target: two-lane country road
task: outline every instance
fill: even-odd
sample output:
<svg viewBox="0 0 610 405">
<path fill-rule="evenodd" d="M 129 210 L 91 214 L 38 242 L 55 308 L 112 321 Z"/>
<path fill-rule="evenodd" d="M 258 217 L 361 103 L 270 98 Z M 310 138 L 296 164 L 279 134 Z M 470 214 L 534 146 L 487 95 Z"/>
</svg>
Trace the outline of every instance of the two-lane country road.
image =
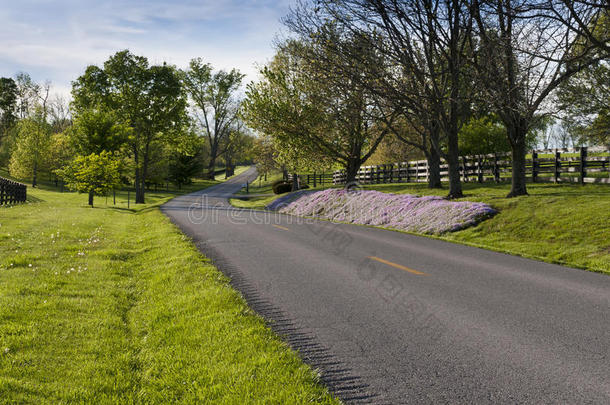
<svg viewBox="0 0 610 405">
<path fill-rule="evenodd" d="M 323 380 L 345 402 L 406 403 L 610 403 L 610 277 L 428 238 L 374 228 L 302 219 L 270 213 L 231 209 L 225 197 L 239 190 L 244 181 L 256 175 L 253 168 L 234 179 L 197 193 L 176 198 L 161 208 L 229 277 L 250 303 L 311 365 L 322 370 Z"/>
</svg>

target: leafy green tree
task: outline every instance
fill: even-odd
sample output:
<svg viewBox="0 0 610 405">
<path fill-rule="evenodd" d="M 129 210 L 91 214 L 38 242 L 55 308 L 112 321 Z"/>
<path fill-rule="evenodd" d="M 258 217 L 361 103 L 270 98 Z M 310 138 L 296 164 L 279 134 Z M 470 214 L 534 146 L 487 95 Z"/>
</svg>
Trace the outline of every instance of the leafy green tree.
<svg viewBox="0 0 610 405">
<path fill-rule="evenodd" d="M 168 179 L 180 189 L 184 185 L 190 184 L 192 182 L 192 178 L 201 173 L 203 166 L 199 155 L 200 151 L 198 151 L 193 154 L 189 154 L 175 151 L 169 158 L 168 173 Z"/>
<path fill-rule="evenodd" d="M 79 155 L 99 154 L 103 151 L 114 153 L 119 151 L 126 143 L 129 138 L 132 128 L 125 124 L 120 122 L 116 112 L 99 109 L 87 109 L 82 111 L 75 117 L 73 127 L 68 130 L 70 142 L 72 146 Z"/>
<path fill-rule="evenodd" d="M 134 162 L 134 171 L 136 194 L 136 203 L 144 203 L 146 182 L 148 178 L 153 153 L 170 138 L 184 129 L 186 118 L 186 98 L 182 90 L 180 78 L 175 68 L 166 64 L 150 66 L 146 57 L 134 55 L 127 50 L 116 53 L 105 62 L 103 68 L 89 65 L 83 75 L 73 82 L 73 106 L 77 114 L 88 109 L 99 108 L 113 112 L 121 122 L 125 122 L 131 129 L 128 139 L 129 151 Z"/>
<path fill-rule="evenodd" d="M 210 63 L 204 63 L 200 57 L 190 60 L 189 69 L 182 73 L 183 81 L 185 87 L 196 108 L 195 117 L 197 121 L 203 129 L 208 140 L 209 146 L 209 159 L 207 177 L 213 180 L 217 158 L 226 151 L 222 148 L 227 144 L 226 140 L 229 136 L 233 125 L 238 119 L 240 103 L 236 96 L 244 76 L 236 68 L 228 72 L 221 70 L 215 73 Z"/>
<path fill-rule="evenodd" d="M 269 172 L 280 167 L 280 165 L 277 160 L 277 150 L 274 145 L 271 137 L 267 135 L 263 135 L 254 139 L 252 152 L 253 154 L 253 160 L 256 165 L 259 175 L 264 175 L 266 177 Z"/>
<path fill-rule="evenodd" d="M 497 153 L 510 152 L 511 148 L 506 135 L 506 130 L 503 124 L 493 115 L 488 115 L 483 117 L 473 118 L 462 127 L 459 134 L 459 146 L 460 150 L 463 155 L 476 155 Z"/>
<path fill-rule="evenodd" d="M 233 175 L 234 175 L 235 164 L 241 162 L 252 161 L 253 156 L 252 151 L 254 144 L 254 137 L 248 133 L 246 128 L 242 121 L 238 119 L 237 123 L 231 131 L 226 141 L 227 144 L 225 148 L 224 158 L 225 164 L 225 179 Z"/>
<path fill-rule="evenodd" d="M 30 117 L 21 120 L 17 127 L 17 135 L 15 145 L 10 159 L 9 170 L 12 175 L 18 178 L 32 178 L 32 188 L 37 186 L 39 172 L 44 169 L 48 154 L 52 133 L 50 125 L 47 123 L 42 109 L 38 108 L 35 114 Z"/>
<path fill-rule="evenodd" d="M 70 142 L 69 130 L 66 131 L 52 134 L 46 158 L 46 164 L 50 173 L 54 174 L 55 186 L 58 186 L 58 181 L 59 179 L 56 171 L 64 166 L 74 158 L 75 151 Z M 50 127 L 53 127 L 52 123 Z"/>
<path fill-rule="evenodd" d="M 87 156 L 78 156 L 64 168 L 57 170 L 57 174 L 64 180 L 70 189 L 83 193 L 89 193 L 88 204 L 93 207 L 94 195 L 105 195 L 110 191 L 120 185 L 120 162 L 111 152 L 103 151 L 98 154 L 93 153 Z"/>
<path fill-rule="evenodd" d="M 12 78 L 6 78 L 2 77 L 0 80 L 0 146 L 3 140 L 7 135 L 8 131 L 13 127 L 17 120 L 16 110 L 17 104 L 17 86 L 15 82 Z"/>
<path fill-rule="evenodd" d="M 560 87 L 558 94 L 558 98 L 563 120 L 567 125 L 568 129 L 579 144 L 610 145 L 610 59 L 597 63 L 578 73 Z"/>
<path fill-rule="evenodd" d="M 354 181 L 361 164 L 371 156 L 387 133 L 395 115 L 378 107 L 370 93 L 355 78 L 339 74 L 340 68 L 331 73 L 318 64 L 318 53 L 326 53 L 323 44 L 288 41 L 279 50 L 274 59 L 261 73 L 263 80 L 248 86 L 247 97 L 244 103 L 244 117 L 250 126 L 260 132 L 272 136 L 279 153 L 280 163 L 288 163 L 295 167 L 306 167 L 330 161 L 345 167 L 348 187 Z M 360 46 L 354 38 L 354 42 L 347 42 L 345 46 Z"/>
</svg>

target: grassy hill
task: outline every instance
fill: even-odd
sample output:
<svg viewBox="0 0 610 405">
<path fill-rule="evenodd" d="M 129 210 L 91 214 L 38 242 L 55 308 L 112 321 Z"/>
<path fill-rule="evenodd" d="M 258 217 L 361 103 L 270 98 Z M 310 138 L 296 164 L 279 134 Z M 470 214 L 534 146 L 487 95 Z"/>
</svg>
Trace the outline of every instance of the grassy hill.
<svg viewBox="0 0 610 405">
<path fill-rule="evenodd" d="M 205 402 L 224 403 L 336 403 L 319 383 L 317 375 L 266 326 L 263 320 L 251 311 L 239 294 L 230 287 L 229 282 L 156 207 L 177 193 L 152 192 L 147 195 L 147 204 L 127 207 L 124 193 L 119 193 L 116 206 L 111 199 L 96 197 L 95 208 L 87 207 L 86 195 L 28 188 L 30 203 L 0 208 L 0 403 L 201 403 Z M 181 192 L 212 185 L 217 182 L 198 181 Z"/>
</svg>

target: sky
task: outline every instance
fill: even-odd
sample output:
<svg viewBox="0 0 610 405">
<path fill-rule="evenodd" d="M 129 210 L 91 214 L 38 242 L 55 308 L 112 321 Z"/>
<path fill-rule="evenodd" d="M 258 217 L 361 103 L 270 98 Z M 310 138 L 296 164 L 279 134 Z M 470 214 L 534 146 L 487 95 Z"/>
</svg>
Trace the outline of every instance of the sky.
<svg viewBox="0 0 610 405">
<path fill-rule="evenodd" d="M 92 64 L 100 65 L 118 50 L 128 49 L 138 55 L 146 56 L 151 64 L 166 62 L 184 68 L 192 57 L 200 57 L 218 69 L 236 68 L 247 75 L 245 82 L 257 79 L 257 68 L 270 60 L 273 55 L 273 41 L 282 31 L 281 18 L 287 14 L 294 0 L 61 0 L 0 0 L 0 77 L 12 77 L 18 72 L 27 72 L 38 82 L 51 80 L 55 93 L 69 95 L 71 82 L 84 72 L 86 66 Z"/>
</svg>

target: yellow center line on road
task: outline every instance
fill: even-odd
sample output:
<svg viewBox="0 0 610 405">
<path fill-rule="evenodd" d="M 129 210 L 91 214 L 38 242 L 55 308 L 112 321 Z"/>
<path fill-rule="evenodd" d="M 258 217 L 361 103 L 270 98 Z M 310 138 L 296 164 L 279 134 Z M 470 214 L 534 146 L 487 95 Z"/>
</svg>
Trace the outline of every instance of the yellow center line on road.
<svg viewBox="0 0 610 405">
<path fill-rule="evenodd" d="M 415 270 L 399 264 L 389 261 L 380 258 L 375 256 L 368 256 L 369 259 L 374 260 L 387 265 L 406 271 L 413 274 L 420 275 L 428 275 L 428 274 Z"/>
<path fill-rule="evenodd" d="M 279 225 L 272 224 L 272 226 L 282 230 L 289 231 L 291 231 L 287 228 Z"/>
</svg>

